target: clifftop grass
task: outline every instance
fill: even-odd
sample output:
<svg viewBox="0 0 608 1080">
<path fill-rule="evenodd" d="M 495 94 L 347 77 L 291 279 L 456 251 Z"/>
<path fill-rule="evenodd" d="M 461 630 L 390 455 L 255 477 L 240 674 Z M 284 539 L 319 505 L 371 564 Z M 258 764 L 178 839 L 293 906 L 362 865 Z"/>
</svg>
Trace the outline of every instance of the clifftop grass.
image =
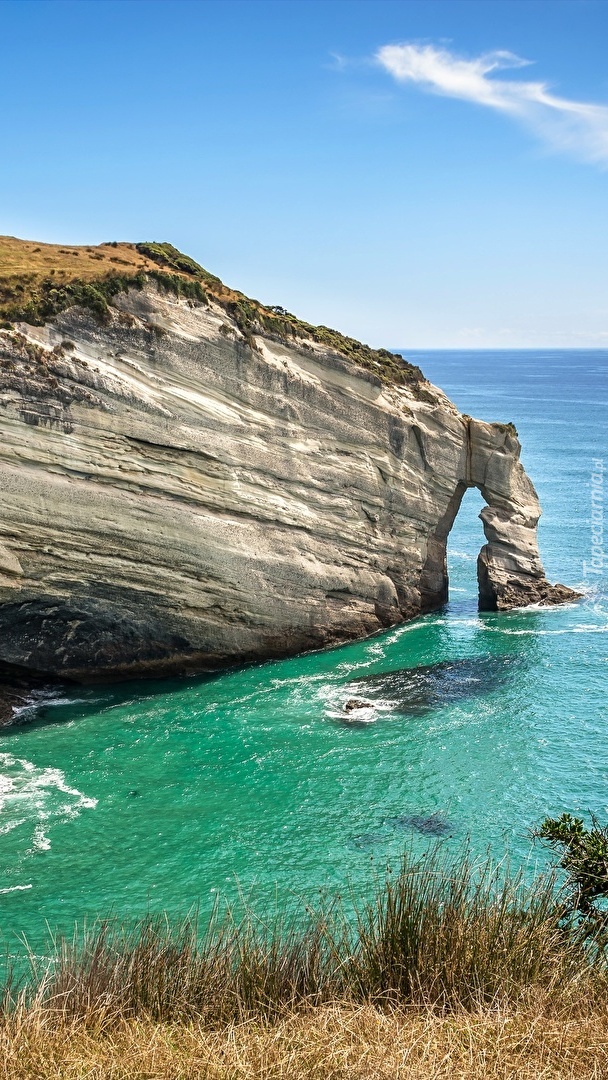
<svg viewBox="0 0 608 1080">
<path fill-rule="evenodd" d="M 203 302 L 207 299 L 199 281 L 182 272 L 170 273 L 160 270 L 157 262 L 146 257 L 132 244 L 112 242 L 95 247 L 61 246 L 22 241 L 9 237 L 0 237 L 0 325 L 8 326 L 19 321 L 41 326 L 65 309 L 75 305 L 87 308 L 101 319 L 107 318 L 110 306 L 117 294 L 133 287 L 142 288 L 148 278 L 153 277 L 165 288 Z"/>
<path fill-rule="evenodd" d="M 425 380 L 419 368 L 384 349 L 376 350 L 331 328 L 309 324 L 279 306 L 268 306 L 226 286 L 222 281 L 168 243 L 148 242 L 136 244 L 111 242 L 97 246 L 85 246 L 40 244 L 11 237 L 0 237 L 0 325 L 8 326 L 20 321 L 40 326 L 67 308 L 77 305 L 91 309 L 100 319 L 107 318 L 113 299 L 122 291 L 143 287 L 147 279 L 154 279 L 161 287 L 203 303 L 210 298 L 222 307 L 251 346 L 255 347 L 255 334 L 304 348 L 312 341 L 367 370 L 386 383 L 414 387 Z"/>
</svg>

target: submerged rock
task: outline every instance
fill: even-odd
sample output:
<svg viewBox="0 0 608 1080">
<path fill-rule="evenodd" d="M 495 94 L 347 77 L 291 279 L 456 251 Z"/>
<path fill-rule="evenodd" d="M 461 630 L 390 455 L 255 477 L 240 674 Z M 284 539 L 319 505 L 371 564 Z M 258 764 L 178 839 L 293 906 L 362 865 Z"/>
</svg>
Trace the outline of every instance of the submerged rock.
<svg viewBox="0 0 608 1080">
<path fill-rule="evenodd" d="M 423 715 L 432 710 L 470 698 L 486 694 L 504 683 L 509 676 L 513 667 L 518 661 L 513 656 L 479 656 L 384 672 L 356 678 L 353 683 L 375 698 L 391 705 L 392 711 L 407 715 Z"/>
<path fill-rule="evenodd" d="M 422 815 L 418 814 L 410 815 L 398 815 L 388 819 L 388 823 L 396 826 L 415 830 L 424 835 L 436 837 L 441 837 L 449 835 L 454 831 L 452 824 L 439 813 L 433 813 L 429 815 Z"/>
<path fill-rule="evenodd" d="M 360 834 L 352 838 L 350 842 L 352 846 L 359 850 L 369 848 L 382 843 L 386 843 L 389 834 L 382 831 L 375 832 L 372 832 Z"/>
<path fill-rule="evenodd" d="M 168 245 L 124 245 L 67 251 L 0 238 L 0 285 L 3 246 L 22 246 L 21 261 L 43 259 L 45 276 L 29 305 L 12 304 L 20 320 L 0 333 L 0 659 L 31 671 L 83 681 L 210 670 L 238 662 L 277 657 L 356 639 L 441 606 L 447 598 L 446 539 L 465 491 L 476 485 L 488 504 L 481 516 L 487 540 L 480 557 L 480 605 L 486 609 L 565 601 L 576 594 L 546 582 L 537 547 L 538 498 L 519 461 L 520 445 L 512 425 L 484 423 L 464 415 L 411 364 L 236 294 Z M 101 276 L 96 289 L 78 282 L 56 290 L 48 273 L 73 274 L 78 264 Z M 115 262 L 128 267 L 116 281 L 109 275 Z M 152 258 L 171 268 L 171 275 L 154 272 Z"/>
<path fill-rule="evenodd" d="M 380 844 L 386 845 L 394 834 L 394 829 L 403 829 L 412 830 L 429 837 L 436 838 L 452 836 L 454 832 L 454 825 L 439 812 L 434 812 L 430 814 L 405 814 L 392 816 L 386 819 L 385 824 L 391 830 L 385 829 L 358 834 L 349 841 L 353 847 L 359 850 L 370 848 Z"/>
</svg>

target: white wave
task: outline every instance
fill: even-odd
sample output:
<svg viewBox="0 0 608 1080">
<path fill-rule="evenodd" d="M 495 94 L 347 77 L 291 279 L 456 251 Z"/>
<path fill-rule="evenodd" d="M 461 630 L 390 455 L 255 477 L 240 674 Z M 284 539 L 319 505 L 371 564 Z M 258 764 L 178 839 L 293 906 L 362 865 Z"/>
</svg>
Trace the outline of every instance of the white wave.
<svg viewBox="0 0 608 1080">
<path fill-rule="evenodd" d="M 33 887 L 31 883 L 26 885 L 17 885 L 9 887 L 4 888 L 0 888 L 0 894 L 6 894 L 15 891 L 22 891 L 31 889 Z"/>
<path fill-rule="evenodd" d="M 383 636 L 383 646 L 391 645 L 400 640 L 400 638 L 409 633 L 415 633 L 420 630 L 421 621 L 414 620 L 414 621 L 399 626 L 394 628 Z"/>
<path fill-rule="evenodd" d="M 32 827 L 29 852 L 50 850 L 51 844 L 47 829 L 56 821 L 74 819 L 84 809 L 93 809 L 97 804 L 97 800 L 87 796 L 68 783 L 62 770 L 51 767 L 39 767 L 29 761 L 16 757 L 9 753 L 1 753 L 0 758 L 0 810 L 6 820 L 0 828 L 0 834 L 5 834 L 23 826 Z"/>
<path fill-rule="evenodd" d="M 4 835 L 23 824 L 25 824 L 26 820 L 25 817 L 21 819 L 17 819 L 3 824 L 0 828 L 0 835 Z"/>
<path fill-rule="evenodd" d="M 34 830 L 32 841 L 32 850 L 36 850 L 43 851 L 50 850 L 51 846 L 50 838 L 46 834 L 43 825 L 37 825 Z"/>
<path fill-rule="evenodd" d="M 596 595 L 601 592 L 601 590 L 596 583 L 592 583 L 587 579 L 582 580 L 582 581 L 575 583 L 571 586 L 574 590 L 582 593 L 586 597 L 590 597 Z"/>
<path fill-rule="evenodd" d="M 536 603 L 532 603 L 515 607 L 511 609 L 514 612 L 541 612 L 544 614 L 561 613 L 575 609 L 579 609 L 580 605 L 578 599 L 570 602 L 563 602 L 556 605 L 546 605 L 540 602 Z"/>
<path fill-rule="evenodd" d="M 358 686 L 356 677 L 346 685 L 336 686 L 327 685 L 319 695 L 324 701 L 325 715 L 332 720 L 337 720 L 346 725 L 352 724 L 354 726 L 372 723 L 381 718 L 382 714 L 393 710 L 395 703 L 388 699 L 375 699 L 371 702 L 367 702 L 354 709 L 348 711 L 345 707 L 347 703 L 358 690 Z"/>
<path fill-rule="evenodd" d="M 358 660 L 351 663 L 343 662 L 336 667 L 335 671 L 336 675 L 341 676 L 348 675 L 360 669 L 364 669 L 373 666 L 376 661 L 377 657 L 372 657 L 367 660 Z M 323 679 L 327 679 L 327 674 L 325 674 Z"/>
<path fill-rule="evenodd" d="M 378 718 L 376 711 L 370 708 L 365 709 L 361 708 L 351 713 L 332 711 L 328 711 L 327 716 L 333 720 L 337 720 L 346 725 L 357 726 L 361 724 L 367 724 L 374 723 Z"/>
<path fill-rule="evenodd" d="M 44 689 L 40 690 L 32 690 L 21 706 L 14 707 L 13 714 L 13 719 L 24 718 L 29 714 L 35 712 L 44 706 L 45 708 L 83 703 L 90 703 L 90 698 L 69 697 L 59 694 L 56 690 L 50 689 Z"/>
</svg>

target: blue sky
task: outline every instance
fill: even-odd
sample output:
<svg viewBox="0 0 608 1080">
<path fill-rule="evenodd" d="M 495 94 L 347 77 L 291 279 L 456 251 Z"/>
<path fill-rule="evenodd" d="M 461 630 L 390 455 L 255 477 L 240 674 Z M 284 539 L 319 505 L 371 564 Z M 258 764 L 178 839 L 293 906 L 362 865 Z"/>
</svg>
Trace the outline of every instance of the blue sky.
<svg viewBox="0 0 608 1080">
<path fill-rule="evenodd" d="M 0 233 L 53 242 L 92 243 L 115 239 L 170 240 L 236 288 L 378 345 L 411 348 L 458 347 L 608 346 L 608 64 L 608 4 L 600 0 L 388 0 L 222 0 L 9 1 L 0 4 Z"/>
</svg>

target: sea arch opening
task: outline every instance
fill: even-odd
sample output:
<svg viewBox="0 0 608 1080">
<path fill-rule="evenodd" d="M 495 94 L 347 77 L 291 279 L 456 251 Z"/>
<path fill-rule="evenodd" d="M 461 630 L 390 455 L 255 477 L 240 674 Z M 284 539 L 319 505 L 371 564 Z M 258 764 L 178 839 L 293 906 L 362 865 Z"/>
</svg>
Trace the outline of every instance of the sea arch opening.
<svg viewBox="0 0 608 1080">
<path fill-rule="evenodd" d="M 480 585 L 478 571 L 478 558 L 481 550 L 488 539 L 481 513 L 489 504 L 478 486 L 461 481 L 457 486 L 440 521 L 428 543 L 426 564 L 423 571 L 421 586 L 423 610 L 434 610 L 450 601 L 460 600 L 468 604 L 473 600 L 480 604 Z"/>
<path fill-rule="evenodd" d="M 480 515 L 483 509 L 488 505 L 477 487 L 469 486 L 464 489 L 458 510 L 446 538 L 446 557 L 445 566 L 447 593 L 447 599 L 451 602 L 465 602 L 468 606 L 472 600 L 479 604 L 479 585 L 477 563 L 480 550 L 486 541 Z"/>
</svg>

